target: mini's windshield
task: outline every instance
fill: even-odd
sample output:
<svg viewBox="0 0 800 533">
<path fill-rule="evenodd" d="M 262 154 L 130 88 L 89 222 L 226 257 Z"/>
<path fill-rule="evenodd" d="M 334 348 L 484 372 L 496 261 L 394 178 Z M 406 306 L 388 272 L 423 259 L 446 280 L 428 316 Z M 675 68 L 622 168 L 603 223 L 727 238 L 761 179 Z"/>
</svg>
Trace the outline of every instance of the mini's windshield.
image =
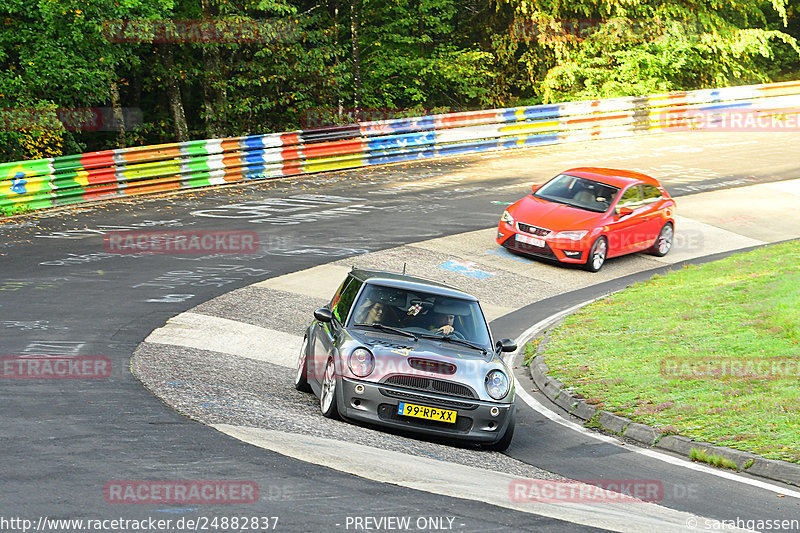
<svg viewBox="0 0 800 533">
<path fill-rule="evenodd" d="M 584 178 L 562 174 L 557 176 L 535 191 L 532 196 L 594 212 L 605 212 L 610 208 L 620 189 L 615 187 Z"/>
<path fill-rule="evenodd" d="M 410 334 L 426 337 L 433 336 L 460 340 L 490 349 L 490 335 L 478 302 L 417 291 L 367 284 L 354 306 L 350 326 L 369 327 L 383 331 L 391 331 L 389 328 L 398 329 Z M 375 328 L 376 323 L 388 328 Z"/>
</svg>

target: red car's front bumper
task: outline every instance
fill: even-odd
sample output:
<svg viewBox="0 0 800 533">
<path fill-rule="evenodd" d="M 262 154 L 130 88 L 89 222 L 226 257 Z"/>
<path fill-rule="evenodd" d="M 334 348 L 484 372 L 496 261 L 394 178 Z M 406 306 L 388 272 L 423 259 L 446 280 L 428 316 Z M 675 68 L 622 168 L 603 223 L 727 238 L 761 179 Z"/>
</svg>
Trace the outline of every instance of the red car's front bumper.
<svg viewBox="0 0 800 533">
<path fill-rule="evenodd" d="M 585 238 L 580 241 L 565 239 L 550 239 L 540 238 L 532 240 L 541 242 L 544 246 L 540 246 L 536 243 L 523 242 L 523 239 L 531 240 L 531 236 L 517 230 L 506 222 L 499 222 L 496 240 L 500 245 L 512 251 L 519 253 L 548 259 L 566 263 L 581 264 L 586 263 L 591 243 L 587 243 Z M 516 236 L 520 235 L 522 239 Z"/>
</svg>

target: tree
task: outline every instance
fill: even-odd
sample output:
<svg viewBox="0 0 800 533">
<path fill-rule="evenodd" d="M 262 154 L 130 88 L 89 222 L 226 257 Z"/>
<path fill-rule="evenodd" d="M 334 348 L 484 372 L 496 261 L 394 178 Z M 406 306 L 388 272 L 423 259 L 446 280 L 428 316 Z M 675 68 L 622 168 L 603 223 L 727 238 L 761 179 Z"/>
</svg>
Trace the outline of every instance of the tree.
<svg viewBox="0 0 800 533">
<path fill-rule="evenodd" d="M 775 0 L 768 5 L 756 0 L 733 0 L 724 4 L 706 1 L 694 1 L 688 4 L 661 3 L 654 0 L 632 3 L 615 0 L 584 0 L 568 4 L 556 4 L 543 0 L 528 2 L 517 0 L 500 0 L 514 8 L 516 18 L 510 32 L 528 48 L 521 58 L 533 83 L 544 101 L 621 96 L 681 89 L 692 89 L 770 81 L 769 73 L 761 59 L 773 57 L 779 46 L 786 46 L 800 54 L 796 39 L 769 26 L 768 18 L 777 14 L 784 28 L 788 21 L 787 0 Z"/>
</svg>

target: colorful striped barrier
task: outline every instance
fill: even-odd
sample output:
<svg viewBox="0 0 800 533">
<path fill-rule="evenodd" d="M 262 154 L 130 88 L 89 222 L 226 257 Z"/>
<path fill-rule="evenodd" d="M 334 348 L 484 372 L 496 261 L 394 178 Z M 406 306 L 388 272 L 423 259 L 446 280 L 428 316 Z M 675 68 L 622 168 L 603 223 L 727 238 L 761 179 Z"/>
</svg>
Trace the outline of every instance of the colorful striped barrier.
<svg viewBox="0 0 800 533">
<path fill-rule="evenodd" d="M 48 208 L 91 201 L 231 183 L 446 156 L 681 130 L 721 127 L 737 114 L 774 120 L 793 116 L 795 129 L 800 108 L 800 81 L 609 99 L 448 114 L 366 122 L 349 125 L 225 139 L 204 140 L 97 152 L 61 157 L 0 164 L 0 213 Z"/>
</svg>

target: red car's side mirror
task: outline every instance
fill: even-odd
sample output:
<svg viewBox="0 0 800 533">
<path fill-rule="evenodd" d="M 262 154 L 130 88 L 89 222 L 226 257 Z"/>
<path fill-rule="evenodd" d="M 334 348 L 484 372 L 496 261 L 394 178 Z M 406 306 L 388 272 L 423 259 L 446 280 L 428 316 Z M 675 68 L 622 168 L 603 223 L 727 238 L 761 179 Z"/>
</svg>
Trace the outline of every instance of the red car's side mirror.
<svg viewBox="0 0 800 533">
<path fill-rule="evenodd" d="M 533 194 L 534 193 L 541 187 L 541 185 L 535 184 L 533 184 L 531 188 Z"/>
<path fill-rule="evenodd" d="M 620 217 L 623 217 L 631 215 L 634 211 L 630 208 L 626 207 L 620 207 L 622 208 L 618 208 L 617 212 Z"/>
</svg>

